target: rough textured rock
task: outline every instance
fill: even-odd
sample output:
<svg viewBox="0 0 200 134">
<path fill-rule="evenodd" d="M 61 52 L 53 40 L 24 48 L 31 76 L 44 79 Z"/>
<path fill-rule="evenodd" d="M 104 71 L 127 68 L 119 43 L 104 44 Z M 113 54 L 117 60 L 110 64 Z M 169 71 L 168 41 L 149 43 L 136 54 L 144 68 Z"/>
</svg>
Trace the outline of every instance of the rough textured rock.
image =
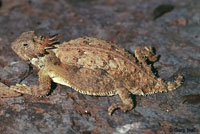
<svg viewBox="0 0 200 134">
<path fill-rule="evenodd" d="M 42 98 L 36 98 L 26 95 L 16 98 L 0 99 L 0 133 L 5 134 L 38 133 L 36 134 L 48 133 L 59 134 L 66 133 L 70 134 L 81 133 L 88 134 L 111 133 L 117 134 L 134 133 L 173 133 L 177 132 L 184 133 L 200 133 L 200 113 L 199 109 L 200 80 L 200 35 L 199 23 L 200 17 L 199 0 L 187 1 L 189 0 L 170 0 L 166 1 L 160 0 L 128 0 L 124 1 L 116 0 L 101 0 L 97 1 L 87 0 L 61 0 L 57 1 L 39 0 L 2 0 L 0 10 L 0 80 L 6 84 L 11 85 L 19 82 L 29 84 L 37 84 L 37 78 L 36 73 L 30 69 L 10 48 L 10 43 L 24 31 L 35 30 L 38 34 L 53 33 L 51 34 L 59 33 L 61 36 L 61 41 L 68 40 L 87 35 L 100 38 L 111 41 L 123 47 L 132 53 L 135 47 L 149 45 L 156 47 L 157 53 L 161 54 L 160 60 L 155 65 L 161 77 L 167 80 L 181 72 L 185 78 L 184 84 L 178 89 L 173 92 L 156 94 L 149 96 L 136 96 L 136 104 L 135 109 L 127 113 L 116 111 L 111 118 L 107 114 L 107 108 L 114 102 L 121 100 L 117 97 L 94 97 L 80 94 L 76 92 L 68 87 L 57 85 L 50 96 Z M 173 5 L 173 10 L 164 13 L 155 19 L 154 11 L 159 12 L 157 7 L 166 4 Z"/>
</svg>

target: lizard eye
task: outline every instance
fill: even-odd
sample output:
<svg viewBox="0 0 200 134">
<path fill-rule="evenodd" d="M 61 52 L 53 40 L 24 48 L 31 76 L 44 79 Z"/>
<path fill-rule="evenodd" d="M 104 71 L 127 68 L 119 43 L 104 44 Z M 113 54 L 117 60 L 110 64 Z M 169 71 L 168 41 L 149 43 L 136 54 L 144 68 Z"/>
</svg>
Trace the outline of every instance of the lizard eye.
<svg viewBox="0 0 200 134">
<path fill-rule="evenodd" d="M 28 44 L 23 44 L 24 47 L 28 46 Z"/>
</svg>

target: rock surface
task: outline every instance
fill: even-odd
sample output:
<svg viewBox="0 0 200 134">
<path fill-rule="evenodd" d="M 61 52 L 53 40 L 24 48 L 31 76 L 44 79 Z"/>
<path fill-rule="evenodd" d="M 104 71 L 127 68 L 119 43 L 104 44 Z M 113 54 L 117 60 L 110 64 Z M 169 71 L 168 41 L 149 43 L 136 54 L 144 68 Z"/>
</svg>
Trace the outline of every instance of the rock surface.
<svg viewBox="0 0 200 134">
<path fill-rule="evenodd" d="M 120 100 L 117 96 L 111 97 L 95 97 L 80 94 L 68 87 L 57 85 L 51 95 L 43 98 L 36 98 L 26 95 L 16 98 L 12 98 L 0 99 L 0 134 L 20 134 L 22 133 L 31 134 L 35 133 L 40 134 L 48 133 L 57 134 L 75 134 L 79 133 L 86 134 L 98 134 L 102 133 L 125 134 L 139 133 L 144 134 L 159 133 L 157 134 L 172 133 L 200 133 L 200 48 L 200 15 L 199 0 L 187 1 L 189 0 L 170 0 L 166 1 L 160 0 L 108 0 L 101 0 L 97 1 L 89 0 L 61 0 L 57 1 L 41 0 L 1 0 L 0 7 L 0 81 L 8 85 L 12 85 L 19 82 L 29 84 L 38 84 L 36 73 L 13 52 L 10 47 L 10 43 L 23 32 L 33 30 L 38 34 L 59 33 L 62 42 L 82 36 L 89 36 L 101 38 L 115 43 L 123 47 L 132 53 L 135 47 L 142 47 L 146 45 L 151 45 L 157 48 L 157 54 L 161 54 L 161 58 L 155 65 L 161 77 L 168 80 L 180 72 L 185 76 L 185 81 L 181 87 L 172 92 L 155 94 L 150 96 L 136 96 L 136 105 L 134 109 L 128 113 L 124 113 L 118 110 L 110 118 L 107 114 L 107 109 L 112 103 Z M 173 7 L 173 8 L 162 10 L 158 8 L 162 7 L 167 7 L 166 5 Z"/>
</svg>

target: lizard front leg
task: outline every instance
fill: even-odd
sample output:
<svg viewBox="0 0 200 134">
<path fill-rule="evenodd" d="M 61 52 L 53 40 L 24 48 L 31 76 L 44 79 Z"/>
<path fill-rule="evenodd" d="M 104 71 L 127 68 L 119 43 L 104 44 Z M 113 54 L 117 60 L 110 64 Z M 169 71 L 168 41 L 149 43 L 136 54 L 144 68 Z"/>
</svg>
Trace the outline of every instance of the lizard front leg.
<svg viewBox="0 0 200 134">
<path fill-rule="evenodd" d="M 127 90 L 127 89 L 122 86 L 120 85 L 122 84 L 117 83 L 118 86 L 116 87 L 117 93 L 121 99 L 123 103 L 118 103 L 111 105 L 108 109 L 108 115 L 111 116 L 115 109 L 116 110 L 118 108 L 119 108 L 124 112 L 126 112 L 132 109 L 134 105 L 133 102 L 133 101 L 130 95 L 132 94 Z"/>
<path fill-rule="evenodd" d="M 48 74 L 48 71 L 44 69 L 42 69 L 38 72 L 39 80 L 39 86 L 29 86 L 22 84 L 16 84 L 16 86 L 11 86 L 10 89 L 18 92 L 23 94 L 27 94 L 35 96 L 40 97 L 44 96 L 48 94 L 51 88 L 51 79 Z"/>
<path fill-rule="evenodd" d="M 19 93 L 13 90 L 10 90 L 9 87 L 4 84 L 0 82 L 0 98 L 8 98 L 21 96 L 21 93 Z"/>
</svg>

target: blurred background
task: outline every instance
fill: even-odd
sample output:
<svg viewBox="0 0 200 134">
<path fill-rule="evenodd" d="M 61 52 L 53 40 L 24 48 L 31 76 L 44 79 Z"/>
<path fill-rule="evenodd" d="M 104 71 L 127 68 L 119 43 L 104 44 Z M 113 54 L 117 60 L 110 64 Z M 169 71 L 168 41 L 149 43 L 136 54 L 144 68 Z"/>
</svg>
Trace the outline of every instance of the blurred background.
<svg viewBox="0 0 200 134">
<path fill-rule="evenodd" d="M 136 96 L 136 106 L 131 112 L 124 113 L 119 110 L 115 111 L 112 117 L 107 116 L 107 108 L 113 103 L 120 100 L 118 96 L 110 97 L 94 97 L 80 94 L 68 87 L 57 85 L 55 89 L 50 96 L 42 98 L 36 98 L 26 95 L 16 98 L 0 99 L 0 134 L 36 134 L 50 133 L 53 134 L 98 134 L 105 133 L 121 134 L 146 133 L 150 134 L 156 133 L 160 134 L 169 133 L 200 133 L 200 94 L 200 16 L 200 0 L 98 0 L 0 0 L 0 81 L 8 85 L 12 85 L 19 82 L 27 84 L 38 84 L 37 79 L 37 73 L 33 70 L 12 51 L 9 44 L 18 37 L 22 32 L 29 31 L 35 31 L 38 35 L 55 34 L 59 34 L 60 41 L 68 41 L 83 36 L 91 36 L 111 41 L 124 48 L 133 54 L 135 47 L 142 47 L 148 45 L 153 45 L 161 56 L 160 61 L 154 64 L 160 76 L 166 80 L 170 80 L 179 73 L 184 74 L 185 80 L 182 86 L 173 92 L 165 93 L 160 93 L 149 96 Z"/>
</svg>

